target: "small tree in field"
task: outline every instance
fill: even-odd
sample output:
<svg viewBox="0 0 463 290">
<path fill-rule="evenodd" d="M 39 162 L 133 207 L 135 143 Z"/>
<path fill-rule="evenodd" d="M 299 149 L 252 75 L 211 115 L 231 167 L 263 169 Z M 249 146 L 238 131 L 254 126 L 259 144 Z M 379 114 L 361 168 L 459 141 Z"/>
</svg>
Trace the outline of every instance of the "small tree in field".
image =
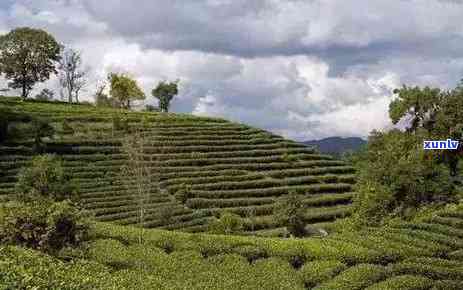
<svg viewBox="0 0 463 290">
<path fill-rule="evenodd" d="M 159 107 L 162 112 L 167 112 L 169 111 L 170 103 L 174 96 L 178 94 L 178 85 L 179 81 L 173 82 L 167 82 L 161 81 L 157 86 L 157 87 L 152 90 L 152 95 L 159 100 Z"/>
<path fill-rule="evenodd" d="M 7 34 L 0 37 L 0 73 L 5 74 L 5 77 L 12 81 L 7 85 L 14 89 L 22 88 L 22 98 L 27 98 L 35 83 L 44 81 L 49 79 L 50 74 L 56 73 L 55 64 L 60 58 L 60 53 L 61 47 L 52 36 L 43 30 L 24 27 L 12 30 Z"/>
<path fill-rule="evenodd" d="M 142 132 L 139 131 L 126 137 L 123 143 L 123 150 L 127 156 L 127 161 L 125 165 L 121 167 L 121 177 L 127 190 L 132 191 L 135 189 L 134 199 L 137 205 L 138 211 L 139 225 L 141 229 L 140 238 L 140 243 L 142 242 L 143 234 L 143 228 L 145 220 L 146 209 L 146 205 L 150 197 L 150 188 L 152 177 L 150 170 L 145 164 L 143 152 L 144 152 L 144 140 Z"/>
<path fill-rule="evenodd" d="M 290 191 L 287 195 L 280 197 L 275 207 L 274 212 L 275 217 L 281 225 L 285 226 L 290 234 L 296 237 L 302 237 L 306 234 L 304 217 L 305 211 L 305 207 L 303 202 L 304 196 L 299 194 L 294 191 Z"/>
</svg>

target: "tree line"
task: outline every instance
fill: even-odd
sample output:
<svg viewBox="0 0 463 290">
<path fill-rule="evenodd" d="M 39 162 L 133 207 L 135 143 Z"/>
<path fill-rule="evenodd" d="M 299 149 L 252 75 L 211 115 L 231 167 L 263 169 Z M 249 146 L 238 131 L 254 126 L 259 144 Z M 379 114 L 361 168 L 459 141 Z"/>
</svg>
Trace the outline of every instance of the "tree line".
<svg viewBox="0 0 463 290">
<path fill-rule="evenodd" d="M 48 80 L 53 74 L 57 75 L 59 82 L 61 99 L 66 99 L 68 103 L 79 102 L 79 96 L 88 84 L 88 78 L 89 68 L 83 65 L 81 51 L 66 47 L 58 42 L 53 36 L 44 30 L 25 27 L 21 27 L 12 30 L 7 34 L 0 36 L 0 74 L 9 80 L 7 89 L 1 89 L 5 91 L 12 89 L 20 89 L 22 98 L 27 99 L 35 84 Z M 127 74 L 110 72 L 104 84 L 99 85 L 94 95 L 96 105 L 130 109 L 134 101 L 147 99 L 145 95 L 135 79 Z M 161 81 L 151 90 L 151 95 L 159 101 L 159 108 L 147 105 L 145 110 L 159 110 L 163 112 L 169 111 L 171 101 L 178 93 L 179 80 L 171 82 Z M 53 100 L 54 92 L 48 89 L 44 89 L 34 97 L 40 100 Z M 109 85 L 109 96 L 104 93 L 107 85 L 106 81 Z"/>
</svg>

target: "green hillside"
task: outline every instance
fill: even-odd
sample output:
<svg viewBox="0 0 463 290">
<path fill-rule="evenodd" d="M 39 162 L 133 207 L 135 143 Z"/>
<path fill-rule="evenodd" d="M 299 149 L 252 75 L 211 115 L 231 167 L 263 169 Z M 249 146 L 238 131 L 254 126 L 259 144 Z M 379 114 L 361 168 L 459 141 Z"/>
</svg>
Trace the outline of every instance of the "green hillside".
<svg viewBox="0 0 463 290">
<path fill-rule="evenodd" d="M 195 232 L 204 231 L 210 218 L 227 210 L 245 217 L 245 229 L 247 233 L 272 236 L 282 234 L 283 228 L 271 217 L 276 198 L 293 190 L 304 193 L 307 207 L 306 220 L 308 224 L 326 224 L 338 218 L 347 216 L 351 213 L 352 186 L 354 182 L 353 168 L 327 155 L 318 154 L 303 145 L 255 128 L 214 118 L 198 117 L 190 115 L 123 111 L 116 109 L 103 109 L 88 105 L 74 105 L 44 102 L 26 102 L 12 98 L 0 98 L 0 113 L 11 115 L 10 129 L 19 130 L 29 127 L 31 117 L 47 118 L 55 129 L 55 135 L 46 142 L 46 152 L 59 154 L 67 171 L 78 185 L 80 195 L 86 208 L 92 211 L 99 221 L 128 225 L 137 223 L 136 185 L 129 187 L 121 181 L 121 166 L 125 164 L 127 155 L 122 149 L 122 140 L 135 131 L 141 131 L 144 136 L 143 153 L 145 164 L 154 173 L 149 185 L 151 192 L 144 204 L 146 208 L 144 227 Z M 31 139 L 23 137 L 19 139 L 10 139 L 0 146 L 0 193 L 3 200 L 7 200 L 13 194 L 18 171 L 30 161 L 34 154 Z M 184 205 L 174 198 L 174 193 L 188 185 L 192 194 Z M 161 209 L 168 207 L 173 215 L 167 222 L 161 216 Z"/>
<path fill-rule="evenodd" d="M 91 235 L 82 248 L 68 248 L 54 255 L 23 247 L 5 244 L 0 245 L 0 283 L 3 289 L 322 289 L 332 290 L 345 289 L 463 289 L 463 205 L 450 204 L 418 215 L 409 221 L 398 219 L 390 221 L 387 226 L 354 228 L 341 219 L 350 215 L 352 208 L 354 169 L 342 162 L 313 151 L 305 146 L 261 130 L 219 119 L 177 114 L 135 112 L 96 108 L 92 106 L 18 100 L 14 98 L 0 98 L 0 116 L 7 116 L 10 138 L 0 146 L 0 189 L 2 201 L 13 198 L 18 173 L 35 156 L 32 126 L 34 118 L 47 118 L 55 131 L 54 137 L 45 139 L 44 152 L 57 154 L 76 185 L 84 206 L 93 213 L 97 221 L 92 228 Z M 326 229 L 336 221 L 335 230 L 326 237 L 318 237 L 281 239 L 284 229 L 272 215 L 277 198 L 293 190 L 304 193 L 305 222 Z M 142 185 L 150 191 L 142 201 L 145 210 L 144 227 L 157 229 L 139 228 L 139 200 L 137 183 L 120 168 L 129 161 L 123 140 L 139 134 L 145 137 L 141 145 L 143 163 L 149 172 L 148 182 Z M 269 236 L 260 237 L 198 233 L 208 230 L 208 222 L 227 210 L 243 216 L 246 235 Z M 174 194 L 187 187 L 191 193 L 184 205 Z M 163 217 L 167 208 L 170 213 L 168 221 Z"/>
<path fill-rule="evenodd" d="M 33 286 L 43 289 L 315 289 L 319 290 L 366 289 L 372 290 L 409 289 L 425 289 L 458 290 L 463 289 L 463 206 L 459 205 L 440 211 L 413 223 L 400 222 L 391 227 L 335 234 L 323 239 L 318 238 L 298 239 L 260 238 L 182 233 L 151 229 L 145 231 L 140 244 L 140 229 L 109 224 L 98 224 L 95 239 L 90 243 L 88 259 L 76 259 L 70 263 L 27 249 L 11 246 L 0 247 L 0 277 L 6 289 Z"/>
</svg>

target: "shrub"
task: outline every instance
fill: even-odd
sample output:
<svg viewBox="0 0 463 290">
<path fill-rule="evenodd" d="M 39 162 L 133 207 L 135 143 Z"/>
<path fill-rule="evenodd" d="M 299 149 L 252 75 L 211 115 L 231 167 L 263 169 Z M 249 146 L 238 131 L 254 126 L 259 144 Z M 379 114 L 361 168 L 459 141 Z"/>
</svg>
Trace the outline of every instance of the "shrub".
<svg viewBox="0 0 463 290">
<path fill-rule="evenodd" d="M 216 219 L 211 222 L 209 226 L 209 230 L 214 233 L 219 234 L 233 234 L 240 233 L 243 229 L 243 222 L 242 218 L 238 215 L 231 213 L 227 212 L 223 212 L 225 213 L 222 213 L 220 219 Z"/>
<path fill-rule="evenodd" d="M 99 263 L 107 265 L 117 269 L 125 268 L 133 265 L 128 262 L 129 258 L 127 247 L 119 241 L 112 239 L 103 239 L 92 242 L 89 246 L 88 257 L 91 259 Z"/>
<path fill-rule="evenodd" d="M 72 198 L 76 188 L 71 184 L 69 176 L 65 173 L 64 168 L 60 160 L 56 156 L 48 154 L 33 157 L 31 167 L 23 167 L 19 173 L 18 180 L 16 186 L 16 190 L 19 194 L 20 199 L 25 200 L 29 200 L 39 196 L 50 197 L 51 199 L 60 201 L 68 198 Z"/>
<path fill-rule="evenodd" d="M 407 275 L 401 275 L 399 276 L 393 277 L 373 285 L 367 288 L 367 290 L 386 290 L 393 289 L 402 290 L 400 289 L 407 290 L 424 290 L 429 289 L 429 286 L 433 281 L 424 277 L 419 276 Z"/>
<path fill-rule="evenodd" d="M 109 272 L 106 268 L 99 264 L 82 260 L 70 263 L 66 263 L 54 257 L 42 254 L 33 250 L 17 247 L 9 246 L 7 247 L 0 247 L 0 288 L 5 289 L 60 289 L 64 290 L 89 289 L 117 289 L 119 285 Z"/>
<path fill-rule="evenodd" d="M 357 158 L 356 162 L 360 170 L 357 188 L 358 195 L 355 204 L 361 221 L 371 224 L 377 223 L 387 216 L 394 216 L 411 217 L 422 205 L 444 202 L 454 199 L 454 189 L 450 181 L 450 174 L 443 164 L 439 164 L 437 158 L 428 151 L 423 150 L 422 141 L 425 136 L 420 133 L 412 134 L 395 130 L 385 133 L 373 132 L 369 139 L 367 150 Z"/>
<path fill-rule="evenodd" d="M 320 283 L 330 279 L 342 271 L 348 268 L 346 265 L 339 261 L 333 260 L 325 260 L 323 261 L 314 261 L 306 264 L 300 269 L 299 273 L 307 288 L 311 288 L 315 286 Z"/>
<path fill-rule="evenodd" d="M 360 264 L 350 268 L 335 277 L 329 281 L 320 285 L 313 289 L 319 290 L 326 289 L 333 290 L 331 289 L 341 290 L 345 289 L 348 290 L 363 289 L 387 277 L 388 271 L 383 267 L 375 265 L 367 264 Z"/>
<path fill-rule="evenodd" d="M 3 243 L 20 245 L 36 249 L 50 253 L 56 253 L 60 250 L 67 247 L 77 247 L 88 238 L 90 224 L 87 213 L 76 208 L 69 200 L 54 203 L 50 200 L 41 198 L 29 203 L 14 201 L 4 204 L 0 208 L 0 241 Z"/>
<path fill-rule="evenodd" d="M 299 195 L 294 191 L 290 191 L 287 196 L 282 196 L 275 207 L 274 211 L 275 217 L 278 220 L 279 224 L 286 226 L 289 233 L 297 237 L 301 237 L 306 234 L 304 217 L 305 213 L 305 207 L 303 201 L 304 199 L 303 195 Z"/>
</svg>

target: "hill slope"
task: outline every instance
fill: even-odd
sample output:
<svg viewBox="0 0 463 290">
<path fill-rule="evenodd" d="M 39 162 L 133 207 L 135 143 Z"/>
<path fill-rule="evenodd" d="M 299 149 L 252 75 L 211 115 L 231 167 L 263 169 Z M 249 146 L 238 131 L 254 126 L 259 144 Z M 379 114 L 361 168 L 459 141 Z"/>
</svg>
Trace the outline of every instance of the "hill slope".
<svg viewBox="0 0 463 290">
<path fill-rule="evenodd" d="M 362 146 L 366 144 L 366 141 L 361 138 L 355 137 L 341 138 L 343 137 L 330 137 L 325 139 L 306 141 L 302 142 L 303 144 L 317 148 L 321 153 L 328 154 L 340 155 L 345 152 L 352 151 L 354 152 L 359 150 Z"/>
<path fill-rule="evenodd" d="M 143 151 L 145 165 L 158 174 L 160 183 L 154 178 L 149 182 L 150 196 L 145 202 L 146 214 L 144 226 L 195 232 L 204 230 L 209 218 L 227 210 L 247 217 L 245 227 L 250 234 L 269 235 L 279 235 L 283 229 L 272 219 L 272 211 L 276 198 L 295 189 L 306 195 L 307 212 L 306 223 L 330 222 L 337 218 L 349 215 L 351 208 L 353 168 L 327 155 L 318 154 L 305 146 L 261 130 L 215 118 L 198 117 L 184 114 L 173 114 L 130 112 L 111 109 L 101 109 L 86 105 L 73 105 L 42 102 L 24 102 L 10 98 L 0 98 L 0 112 L 14 117 L 17 121 L 10 124 L 10 130 L 20 130 L 30 126 L 30 117 L 48 117 L 56 131 L 54 138 L 46 141 L 46 152 L 58 154 L 62 159 L 67 170 L 78 183 L 80 194 L 87 208 L 93 211 L 99 221 L 114 222 L 123 225 L 137 224 L 136 184 L 129 186 L 121 181 L 128 178 L 121 176 L 121 166 L 127 163 L 127 155 L 122 149 L 122 140 L 138 129 L 144 134 Z M 21 166 L 26 166 L 33 155 L 31 139 L 23 138 L 19 140 L 9 140 L 0 146 L 0 193 L 2 198 L 6 199 L 13 194 L 17 174 Z M 184 205 L 175 199 L 173 194 L 185 185 L 191 186 L 191 196 Z M 167 207 L 172 215 L 168 220 L 162 217 L 162 209 Z M 127 129 L 122 125 L 127 121 Z"/>
</svg>

